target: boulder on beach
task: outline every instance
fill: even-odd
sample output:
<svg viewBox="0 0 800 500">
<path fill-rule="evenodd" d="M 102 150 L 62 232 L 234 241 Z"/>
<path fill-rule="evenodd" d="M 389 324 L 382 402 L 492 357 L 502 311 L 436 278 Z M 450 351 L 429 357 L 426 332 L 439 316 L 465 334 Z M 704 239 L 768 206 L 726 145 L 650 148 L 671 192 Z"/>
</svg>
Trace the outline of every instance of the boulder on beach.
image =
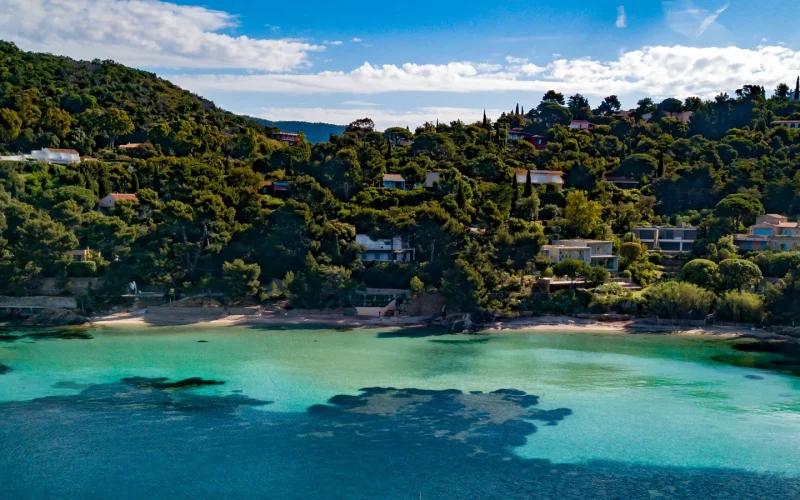
<svg viewBox="0 0 800 500">
<path fill-rule="evenodd" d="M 89 320 L 85 317 L 69 310 L 59 309 L 44 309 L 39 313 L 25 320 L 22 325 L 29 326 L 72 326 L 88 324 Z"/>
</svg>

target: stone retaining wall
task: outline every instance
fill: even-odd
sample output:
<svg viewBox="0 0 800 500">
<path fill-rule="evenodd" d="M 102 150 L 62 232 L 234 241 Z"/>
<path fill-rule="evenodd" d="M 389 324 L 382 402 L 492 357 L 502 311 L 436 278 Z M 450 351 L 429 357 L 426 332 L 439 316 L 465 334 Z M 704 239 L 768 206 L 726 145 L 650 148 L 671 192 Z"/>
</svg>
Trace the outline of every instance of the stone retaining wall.
<svg viewBox="0 0 800 500">
<path fill-rule="evenodd" d="M 16 297 L 4 296 L 0 298 L 0 308 L 27 308 L 56 309 L 77 309 L 78 305 L 76 299 L 72 297 L 33 296 L 23 297 Z"/>
</svg>

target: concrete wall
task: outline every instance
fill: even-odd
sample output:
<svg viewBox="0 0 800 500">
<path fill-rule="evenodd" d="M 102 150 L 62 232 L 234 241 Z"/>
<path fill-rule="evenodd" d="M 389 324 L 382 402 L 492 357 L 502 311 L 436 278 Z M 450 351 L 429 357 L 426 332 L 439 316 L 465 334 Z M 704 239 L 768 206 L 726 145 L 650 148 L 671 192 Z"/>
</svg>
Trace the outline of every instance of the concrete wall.
<svg viewBox="0 0 800 500">
<path fill-rule="evenodd" d="M 4 296 L 0 298 L 0 308 L 32 308 L 55 309 L 77 309 L 78 305 L 76 299 L 72 297 L 56 297 L 40 296 L 18 297 L 10 297 Z"/>
</svg>

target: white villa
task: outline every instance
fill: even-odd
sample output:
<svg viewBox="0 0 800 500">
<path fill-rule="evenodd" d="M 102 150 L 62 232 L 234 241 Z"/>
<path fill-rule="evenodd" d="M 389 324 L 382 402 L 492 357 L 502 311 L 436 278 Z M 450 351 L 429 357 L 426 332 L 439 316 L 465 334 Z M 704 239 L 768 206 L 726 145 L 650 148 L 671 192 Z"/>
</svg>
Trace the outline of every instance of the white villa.
<svg viewBox="0 0 800 500">
<path fill-rule="evenodd" d="M 556 264 L 565 259 L 574 259 L 583 261 L 592 265 L 602 267 L 610 272 L 618 272 L 619 257 L 613 253 L 613 245 L 612 241 L 594 240 L 575 239 L 573 240 L 555 240 L 549 245 L 543 246 L 543 255 L 548 258 Z"/>
<path fill-rule="evenodd" d="M 65 165 L 80 163 L 81 160 L 79 152 L 73 149 L 59 149 L 46 148 L 37 151 L 33 151 L 28 155 L 0 156 L 0 161 L 37 161 Z"/>
<path fill-rule="evenodd" d="M 407 262 L 411 262 L 415 260 L 415 250 L 410 244 L 408 238 L 397 236 L 391 238 L 375 240 L 364 234 L 358 234 L 356 237 L 356 243 L 364 247 L 365 251 L 361 255 L 361 260 L 365 262 L 393 262 L 398 263 Z"/>
<path fill-rule="evenodd" d="M 563 177 L 564 173 L 560 171 L 548 170 L 517 170 L 515 172 L 518 184 L 523 185 L 526 183 L 527 173 L 530 172 L 532 185 L 543 185 L 552 184 L 560 186 L 564 184 Z"/>
</svg>

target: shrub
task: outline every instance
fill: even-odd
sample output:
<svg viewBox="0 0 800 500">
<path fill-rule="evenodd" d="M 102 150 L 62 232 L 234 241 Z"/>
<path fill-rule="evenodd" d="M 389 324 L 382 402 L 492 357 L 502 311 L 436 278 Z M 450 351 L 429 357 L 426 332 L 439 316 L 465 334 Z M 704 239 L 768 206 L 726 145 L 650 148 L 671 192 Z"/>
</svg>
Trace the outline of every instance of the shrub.
<svg viewBox="0 0 800 500">
<path fill-rule="evenodd" d="M 680 276 L 680 280 L 705 288 L 711 288 L 715 286 L 718 278 L 719 266 L 712 261 L 705 259 L 695 259 L 684 265 Z"/>
<path fill-rule="evenodd" d="M 419 296 L 424 290 L 425 286 L 422 280 L 419 277 L 415 276 L 411 279 L 409 286 L 413 297 Z"/>
<path fill-rule="evenodd" d="M 97 272 L 97 264 L 93 261 L 81 261 L 79 262 L 75 261 L 68 264 L 67 269 L 67 275 L 70 277 L 94 277 Z"/>
<path fill-rule="evenodd" d="M 741 291 L 748 290 L 758 284 L 762 278 L 762 273 L 756 264 L 747 260 L 739 259 L 728 259 L 723 261 L 719 265 L 719 285 L 721 290 L 739 290 Z"/>
<path fill-rule="evenodd" d="M 719 300 L 717 311 L 717 315 L 721 320 L 750 323 L 759 323 L 763 321 L 764 317 L 764 300 L 762 296 L 752 293 L 736 291 L 732 291 L 724 294 Z"/>
<path fill-rule="evenodd" d="M 661 317 L 673 319 L 705 319 L 714 304 L 715 298 L 714 294 L 696 285 L 686 282 L 665 282 L 654 285 L 645 290 L 644 294 L 650 313 Z"/>
<path fill-rule="evenodd" d="M 638 261 L 642 257 L 643 253 L 642 247 L 640 243 L 632 242 L 625 242 L 620 246 L 619 255 L 624 259 L 629 262 L 633 262 Z"/>
</svg>

